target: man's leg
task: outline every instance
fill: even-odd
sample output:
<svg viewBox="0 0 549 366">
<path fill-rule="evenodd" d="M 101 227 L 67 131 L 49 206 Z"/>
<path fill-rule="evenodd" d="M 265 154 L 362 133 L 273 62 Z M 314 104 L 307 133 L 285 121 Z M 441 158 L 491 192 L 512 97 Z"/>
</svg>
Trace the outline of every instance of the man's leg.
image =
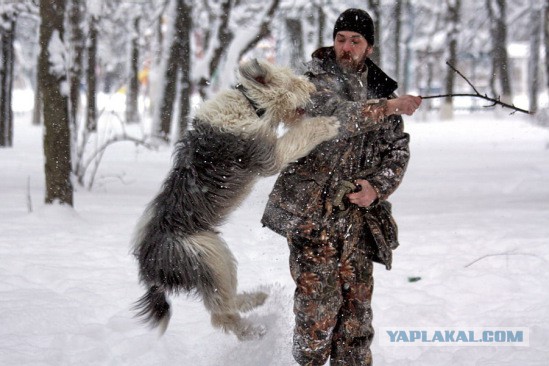
<svg viewBox="0 0 549 366">
<path fill-rule="evenodd" d="M 319 366 L 324 365 L 330 354 L 332 346 L 332 333 L 337 321 L 337 316 L 342 303 L 341 288 L 338 276 L 338 260 L 337 251 L 330 242 L 313 242 L 306 239 L 293 237 L 288 239 L 290 250 L 290 268 L 292 276 L 296 284 L 294 299 L 294 306 L 295 320 L 293 354 L 297 362 L 301 365 Z"/>
<path fill-rule="evenodd" d="M 372 314 L 371 301 L 373 289 L 373 264 L 367 253 L 361 248 L 356 246 L 356 242 L 345 242 L 341 262 L 340 275 L 341 285 L 343 289 L 343 303 L 339 315 L 338 322 L 334 330 L 330 362 L 331 366 L 369 366 L 373 363 L 370 348 L 374 334 L 374 330 L 372 326 Z"/>
</svg>

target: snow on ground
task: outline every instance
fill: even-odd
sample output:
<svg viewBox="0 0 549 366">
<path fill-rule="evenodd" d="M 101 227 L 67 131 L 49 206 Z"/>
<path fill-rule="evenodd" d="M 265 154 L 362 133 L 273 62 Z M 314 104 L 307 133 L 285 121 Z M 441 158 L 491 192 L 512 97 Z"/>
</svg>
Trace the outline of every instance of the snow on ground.
<svg viewBox="0 0 549 366">
<path fill-rule="evenodd" d="M 173 299 L 174 314 L 167 332 L 162 338 L 133 319 L 132 304 L 142 293 L 129 245 L 133 228 L 146 203 L 153 197 L 171 164 L 170 148 L 148 151 L 129 143 L 119 143 L 108 148 L 92 192 L 77 186 L 74 209 L 44 205 L 44 183 L 41 129 L 30 125 L 27 113 L 16 116 L 14 148 L 0 150 L 0 365 L 160 365 L 294 366 L 291 351 L 293 284 L 288 272 L 288 251 L 284 239 L 261 227 L 259 219 L 274 179 L 262 179 L 249 197 L 221 230 L 239 261 L 239 282 L 241 291 L 263 289 L 271 293 L 267 303 L 247 316 L 266 325 L 269 331 L 262 340 L 243 343 L 212 328 L 200 302 L 183 296 Z M 549 245 L 549 131 L 532 125 L 517 115 L 495 120 L 489 111 L 459 116 L 453 121 L 408 119 L 407 130 L 412 135 L 412 157 L 405 181 L 392 200 L 400 231 L 401 246 L 395 253 L 393 271 L 375 265 L 374 325 L 379 335 L 382 328 L 403 329 L 407 327 L 526 327 L 529 331 L 529 346 L 415 346 L 381 345 L 377 335 L 372 348 L 376 366 L 436 365 L 546 365 L 549 358 Z M 420 277 L 420 281 L 410 282 L 409 277 Z"/>
</svg>

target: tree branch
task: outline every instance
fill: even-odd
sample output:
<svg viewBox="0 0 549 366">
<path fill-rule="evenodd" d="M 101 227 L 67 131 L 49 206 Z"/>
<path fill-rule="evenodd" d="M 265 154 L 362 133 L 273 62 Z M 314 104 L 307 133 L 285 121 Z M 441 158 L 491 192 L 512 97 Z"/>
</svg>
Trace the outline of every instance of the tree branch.
<svg viewBox="0 0 549 366">
<path fill-rule="evenodd" d="M 533 254 L 529 253 L 509 252 L 504 252 L 502 253 L 486 254 L 464 266 L 466 268 L 480 261 L 489 257 L 502 256 L 529 256 L 544 260 L 540 256 Z"/>
<path fill-rule="evenodd" d="M 242 50 L 239 55 L 240 60 L 247 52 L 251 50 L 264 38 L 270 33 L 270 26 L 274 17 L 275 13 L 279 7 L 280 0 L 273 0 L 263 19 L 262 23 L 260 24 L 259 29 L 256 35 Z"/>
<path fill-rule="evenodd" d="M 471 87 L 475 93 L 467 93 L 445 94 L 437 95 L 419 96 L 423 99 L 429 99 L 451 97 L 474 97 L 483 99 L 492 102 L 493 104 L 484 107 L 492 107 L 496 105 L 499 105 L 506 108 L 509 108 L 515 111 L 514 113 L 518 111 L 527 114 L 534 114 L 531 111 L 523 109 L 517 107 L 512 104 L 505 103 L 500 100 L 500 97 L 496 98 L 492 98 L 487 96 L 486 94 L 482 95 L 468 79 L 458 70 L 448 62 L 446 63 L 449 67 L 466 81 Z"/>
</svg>

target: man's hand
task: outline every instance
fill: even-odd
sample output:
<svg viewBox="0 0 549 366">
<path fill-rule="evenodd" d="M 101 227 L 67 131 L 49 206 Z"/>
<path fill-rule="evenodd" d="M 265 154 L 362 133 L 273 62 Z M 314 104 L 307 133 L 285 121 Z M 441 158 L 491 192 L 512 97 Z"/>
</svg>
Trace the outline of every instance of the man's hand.
<svg viewBox="0 0 549 366">
<path fill-rule="evenodd" d="M 378 197 L 377 193 L 370 183 L 363 179 L 359 179 L 355 181 L 355 184 L 361 186 L 360 191 L 353 193 L 348 194 L 347 197 L 351 203 L 355 204 L 361 207 L 367 207 L 371 205 Z"/>
<path fill-rule="evenodd" d="M 387 115 L 398 114 L 398 115 L 405 114 L 411 116 L 419 107 L 422 101 L 421 97 L 417 96 L 408 95 L 405 95 L 392 99 L 387 100 Z"/>
</svg>

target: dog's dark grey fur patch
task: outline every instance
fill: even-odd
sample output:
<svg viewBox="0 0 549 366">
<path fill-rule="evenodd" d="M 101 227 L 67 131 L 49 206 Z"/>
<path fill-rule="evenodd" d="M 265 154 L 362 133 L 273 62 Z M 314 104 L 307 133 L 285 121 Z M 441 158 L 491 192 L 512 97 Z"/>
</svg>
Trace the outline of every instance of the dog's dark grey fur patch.
<svg viewBox="0 0 549 366">
<path fill-rule="evenodd" d="M 166 179 L 160 192 L 147 208 L 148 220 L 141 230 L 142 235 L 136 244 L 134 253 L 140 264 L 140 281 L 154 288 L 138 302 L 137 307 L 146 320 L 162 318 L 168 305 L 164 297 L 156 297 L 156 305 L 152 309 L 149 303 L 152 294 L 159 288 L 172 293 L 177 293 L 181 291 L 201 294 L 214 292 L 216 283 L 209 263 L 197 257 L 195 248 L 187 244 L 185 238 L 204 231 L 215 231 L 216 226 L 220 225 L 229 213 L 246 194 L 250 186 L 258 176 L 273 169 L 275 156 L 273 144 L 266 141 L 264 136 L 259 134 L 254 138 L 243 138 L 224 131 L 195 119 L 194 126 L 177 145 L 172 170 Z"/>
</svg>

